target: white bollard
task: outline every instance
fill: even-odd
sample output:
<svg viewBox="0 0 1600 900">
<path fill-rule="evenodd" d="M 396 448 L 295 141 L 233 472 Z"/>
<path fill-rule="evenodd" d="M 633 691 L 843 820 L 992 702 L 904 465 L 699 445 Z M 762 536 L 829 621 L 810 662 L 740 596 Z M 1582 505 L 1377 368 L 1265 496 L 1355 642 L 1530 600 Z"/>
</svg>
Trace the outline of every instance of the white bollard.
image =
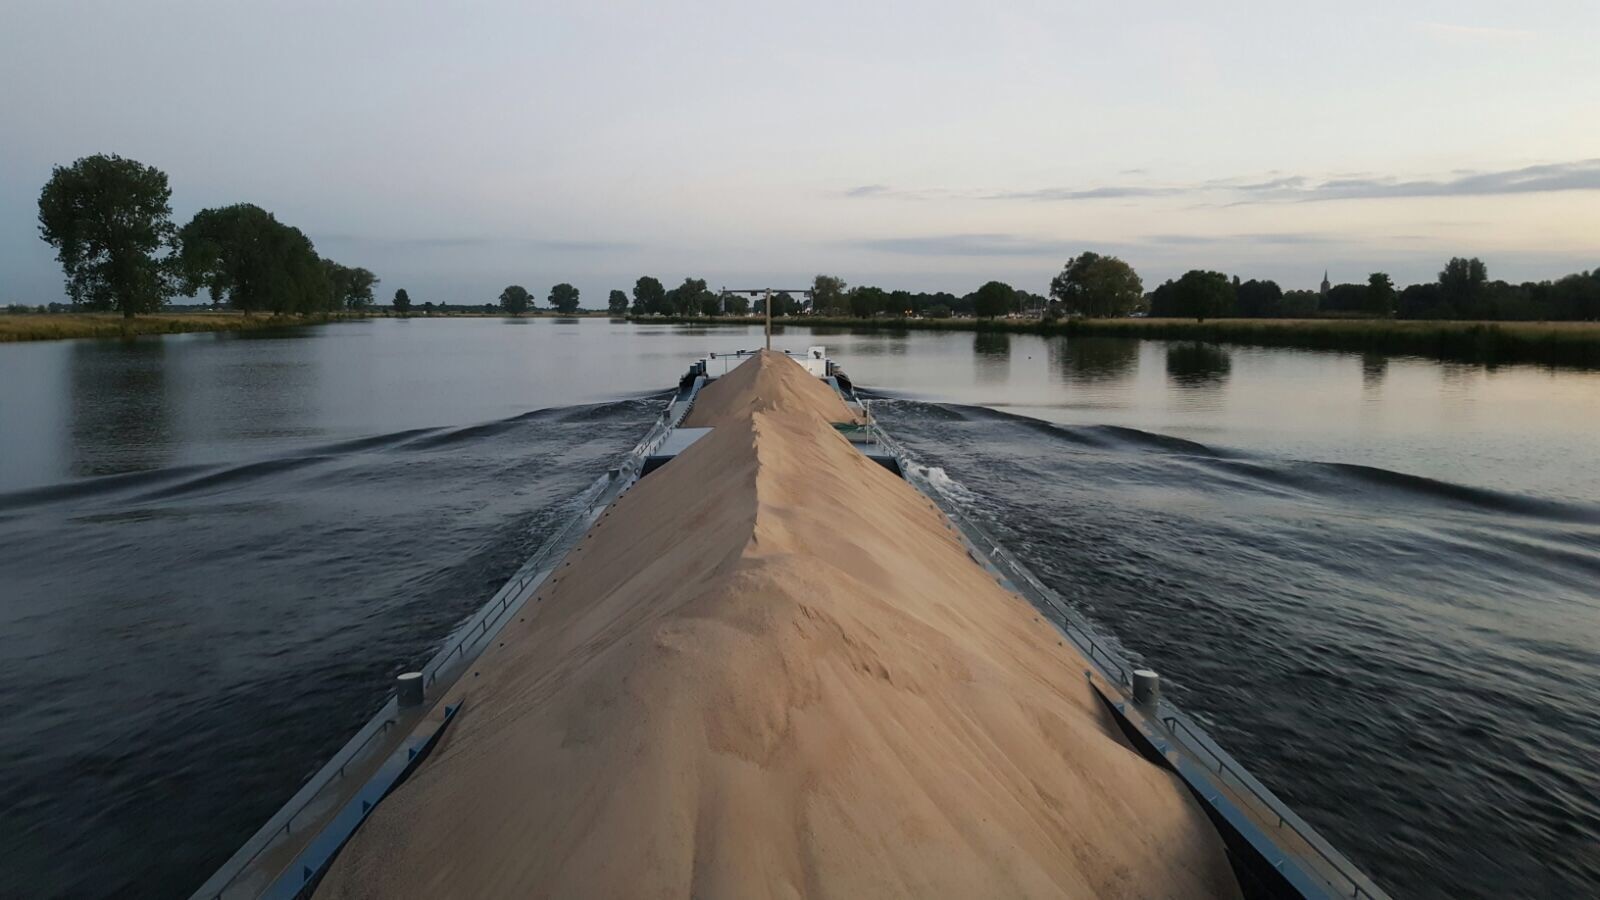
<svg viewBox="0 0 1600 900">
<path fill-rule="evenodd" d="M 1138 669 L 1133 672 L 1133 685 L 1134 703 L 1143 706 L 1154 705 L 1159 698 L 1159 676 L 1155 671 L 1148 669 Z"/>
<path fill-rule="evenodd" d="M 424 697 L 424 689 L 422 672 L 407 672 L 397 676 L 397 696 L 399 707 L 410 707 L 422 704 Z"/>
</svg>

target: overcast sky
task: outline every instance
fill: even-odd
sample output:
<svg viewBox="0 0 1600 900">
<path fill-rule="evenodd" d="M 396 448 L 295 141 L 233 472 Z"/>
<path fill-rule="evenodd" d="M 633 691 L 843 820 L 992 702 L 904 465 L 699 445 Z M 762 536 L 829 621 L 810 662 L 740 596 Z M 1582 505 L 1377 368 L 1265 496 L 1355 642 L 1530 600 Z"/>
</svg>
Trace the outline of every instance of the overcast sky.
<svg viewBox="0 0 1600 900">
<path fill-rule="evenodd" d="M 578 284 L 589 307 L 646 273 L 672 284 L 691 274 L 728 287 L 802 284 L 819 270 L 888 288 L 968 290 L 993 277 L 1040 293 L 1067 257 L 1087 248 L 1124 256 L 1151 286 L 1195 266 L 1311 288 L 1327 267 L 1338 282 L 1386 269 L 1401 283 L 1430 279 L 1451 254 L 1482 256 L 1492 276 L 1517 281 L 1600 267 L 1600 9 L 1596 0 L 1230 2 L 757 3 L 297 2 L 0 0 L 0 303 L 62 300 L 60 271 L 36 231 L 36 197 L 52 166 L 95 152 L 118 152 L 167 171 L 179 224 L 203 207 L 252 201 L 307 232 L 324 255 L 378 272 L 382 298 L 405 286 L 416 301 L 488 302 L 513 281 L 543 297 L 557 280 Z"/>
</svg>

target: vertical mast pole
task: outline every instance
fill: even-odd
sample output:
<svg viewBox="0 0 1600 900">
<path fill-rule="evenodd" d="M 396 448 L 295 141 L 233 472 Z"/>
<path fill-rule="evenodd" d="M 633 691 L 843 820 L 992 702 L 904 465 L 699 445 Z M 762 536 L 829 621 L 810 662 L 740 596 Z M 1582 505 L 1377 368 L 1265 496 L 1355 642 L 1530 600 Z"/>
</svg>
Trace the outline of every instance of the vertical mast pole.
<svg viewBox="0 0 1600 900">
<path fill-rule="evenodd" d="M 771 347 L 772 305 L 772 294 L 770 288 L 765 291 L 765 343 L 766 349 L 770 351 Z"/>
</svg>

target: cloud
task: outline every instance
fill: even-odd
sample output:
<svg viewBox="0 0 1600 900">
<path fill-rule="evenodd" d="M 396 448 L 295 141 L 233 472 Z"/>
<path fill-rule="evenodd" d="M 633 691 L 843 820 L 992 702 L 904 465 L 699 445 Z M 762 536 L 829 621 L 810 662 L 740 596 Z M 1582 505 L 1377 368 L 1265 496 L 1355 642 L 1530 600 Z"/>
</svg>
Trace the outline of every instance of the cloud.
<svg viewBox="0 0 1600 900">
<path fill-rule="evenodd" d="M 1032 190 L 996 192 L 981 195 L 983 199 L 1006 200 L 1062 201 L 1167 196 L 1185 192 L 1185 188 L 1142 186 L 1105 186 L 1085 189 L 1057 188 L 1045 188 Z"/>
<path fill-rule="evenodd" d="M 1479 196 L 1580 190 L 1600 190 L 1600 158 L 1563 163 L 1539 165 L 1494 172 L 1482 172 L 1439 180 L 1400 180 L 1389 178 L 1353 178 L 1328 180 L 1305 191 L 1309 196 L 1299 199 L 1364 199 L 1402 197 Z"/>
<path fill-rule="evenodd" d="M 1260 244 L 1297 246 L 1331 244 L 1340 242 L 1341 238 L 1327 234 L 1300 232 L 1284 232 L 1280 233 L 1257 233 L 1208 235 L 1158 234 L 1143 236 L 1140 241 L 1151 244 L 1183 246 L 1225 244 L 1231 245 L 1244 244 Z"/>
<path fill-rule="evenodd" d="M 950 234 L 944 235 L 868 239 L 846 243 L 847 246 L 894 254 L 922 256 L 962 256 L 985 257 L 1028 256 L 1054 256 L 1075 252 L 1080 243 L 1049 239 L 1039 239 L 1009 234 Z"/>
<path fill-rule="evenodd" d="M 882 185 L 865 186 L 848 191 L 848 196 L 869 198 L 882 196 L 1013 201 L 1064 202 L 1127 198 L 1150 198 L 1197 195 L 1226 200 L 1226 206 L 1274 202 L 1300 202 L 1425 197 L 1485 196 L 1551 192 L 1600 190 L 1600 158 L 1595 158 L 1488 172 L 1458 170 L 1443 178 L 1413 179 L 1356 174 L 1315 177 L 1306 175 L 1269 173 L 1271 177 L 1237 177 L 1204 181 L 1183 185 L 1116 185 L 1086 188 L 1052 187 L 1022 190 L 960 192 L 935 189 L 898 190 Z"/>
</svg>

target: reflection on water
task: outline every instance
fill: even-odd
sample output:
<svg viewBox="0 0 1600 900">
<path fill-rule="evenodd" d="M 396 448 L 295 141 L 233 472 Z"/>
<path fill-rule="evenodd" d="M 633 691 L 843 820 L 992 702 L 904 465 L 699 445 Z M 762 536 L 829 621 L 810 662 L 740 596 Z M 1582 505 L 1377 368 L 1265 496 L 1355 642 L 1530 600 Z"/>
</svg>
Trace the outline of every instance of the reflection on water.
<svg viewBox="0 0 1600 900">
<path fill-rule="evenodd" d="M 1047 353 L 1051 368 L 1063 382 L 1078 384 L 1092 384 L 1130 379 L 1135 373 L 1139 358 L 1140 342 L 1135 339 L 1092 337 L 1088 338 L 1056 338 L 1047 343 Z"/>
<path fill-rule="evenodd" d="M 976 379 L 979 384 L 991 385 L 1002 384 L 1009 380 L 1011 364 L 1011 335 L 1003 332 L 976 332 L 972 341 Z"/>
<path fill-rule="evenodd" d="M 172 427 L 167 377 L 166 341 L 73 341 L 70 350 L 69 402 L 71 411 L 70 471 L 77 476 L 103 475 L 159 468 L 172 453 Z"/>
<path fill-rule="evenodd" d="M 1361 356 L 1362 378 L 1363 386 L 1368 391 L 1375 391 L 1380 388 L 1388 372 L 1389 359 L 1387 355 L 1373 351 L 1367 351 Z"/>
<path fill-rule="evenodd" d="M 1166 370 L 1168 377 L 1174 385 L 1186 388 L 1210 388 L 1219 387 L 1226 382 L 1232 367 L 1230 354 L 1219 345 L 1194 342 L 1179 342 L 1169 345 L 1166 354 Z"/>
</svg>

